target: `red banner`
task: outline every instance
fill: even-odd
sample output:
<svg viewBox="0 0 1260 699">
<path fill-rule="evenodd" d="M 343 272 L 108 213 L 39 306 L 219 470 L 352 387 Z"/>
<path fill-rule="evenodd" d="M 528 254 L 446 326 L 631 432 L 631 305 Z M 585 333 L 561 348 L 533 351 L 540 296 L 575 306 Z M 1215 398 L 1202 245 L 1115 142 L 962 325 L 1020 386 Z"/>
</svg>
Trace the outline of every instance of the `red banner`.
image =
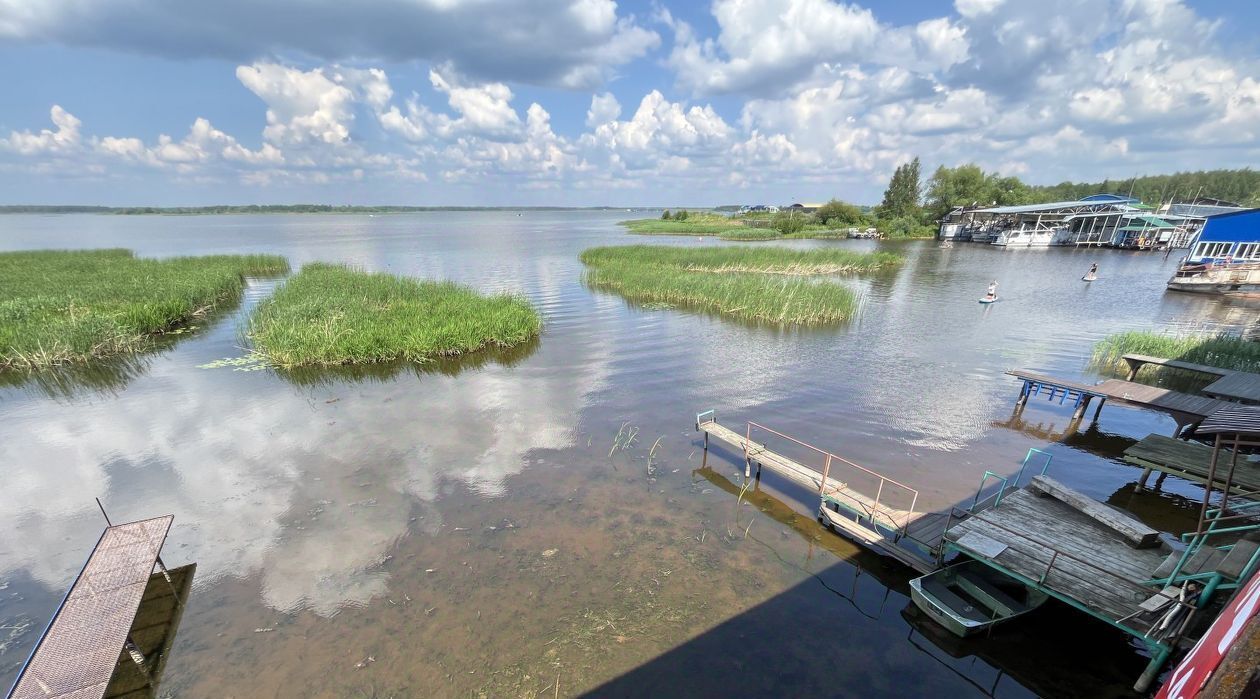
<svg viewBox="0 0 1260 699">
<path fill-rule="evenodd" d="M 1192 699 L 1198 696 L 1248 621 L 1260 611 L 1260 573 L 1257 573 L 1239 592 L 1177 667 L 1157 694 L 1155 699 Z"/>
</svg>

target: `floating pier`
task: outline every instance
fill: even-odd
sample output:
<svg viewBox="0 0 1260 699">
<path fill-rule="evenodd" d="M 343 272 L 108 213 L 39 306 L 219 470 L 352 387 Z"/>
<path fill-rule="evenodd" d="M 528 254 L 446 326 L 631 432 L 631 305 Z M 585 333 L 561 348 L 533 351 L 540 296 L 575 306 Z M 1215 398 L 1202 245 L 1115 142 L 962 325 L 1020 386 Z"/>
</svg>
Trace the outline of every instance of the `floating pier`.
<svg viewBox="0 0 1260 699">
<path fill-rule="evenodd" d="M 1180 588 L 1150 584 L 1161 564 L 1171 569 L 1179 556 L 1160 541 L 1158 533 L 1126 514 L 1103 505 L 1043 475 L 1035 477 L 1029 485 L 1005 495 L 993 507 L 952 525 L 946 532 L 947 550 L 960 552 L 1137 638 L 1151 650 L 1152 661 L 1137 684 L 1140 692 L 1151 683 L 1181 637 L 1196 609 L 1194 597 L 1186 597 Z"/>
<path fill-rule="evenodd" d="M 191 585 L 195 564 L 167 571 L 159 555 L 174 516 L 166 516 L 107 527 L 27 660 L 8 696 L 12 699 L 107 699 L 154 696 Z"/>
<path fill-rule="evenodd" d="M 746 423 L 743 435 L 717 422 L 713 409 L 696 416 L 696 430 L 704 434 L 704 446 L 707 452 L 711 436 L 743 453 L 745 464 L 745 478 L 753 477 L 754 466 L 758 478 L 764 468 L 817 493 L 821 499 L 817 517 L 831 528 L 868 547 L 894 558 L 924 574 L 937 568 L 943 533 L 949 517 L 946 513 L 917 511 L 919 492 L 913 488 L 846 459 L 755 422 Z M 816 469 L 768 448 L 764 442 L 753 440 L 754 433 L 793 444 L 818 456 L 822 463 L 821 469 Z M 872 487 L 859 489 L 854 482 L 859 480 Z"/>
</svg>

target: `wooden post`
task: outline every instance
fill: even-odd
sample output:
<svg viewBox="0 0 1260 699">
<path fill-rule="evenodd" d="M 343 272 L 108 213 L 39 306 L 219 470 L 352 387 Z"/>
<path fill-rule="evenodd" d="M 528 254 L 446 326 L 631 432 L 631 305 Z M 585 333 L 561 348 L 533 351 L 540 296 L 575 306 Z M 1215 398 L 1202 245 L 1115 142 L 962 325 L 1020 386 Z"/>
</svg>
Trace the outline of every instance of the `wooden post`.
<svg viewBox="0 0 1260 699">
<path fill-rule="evenodd" d="M 1215 437 L 1212 456 L 1209 467 L 1208 475 L 1206 480 L 1204 496 L 1200 512 L 1199 521 L 1196 530 L 1196 537 L 1203 535 L 1203 529 L 1215 477 L 1221 443 L 1221 435 L 1218 433 Z"/>
<path fill-rule="evenodd" d="M 1146 467 L 1143 471 L 1141 476 L 1134 488 L 1134 492 L 1138 493 L 1142 492 L 1149 478 L 1153 471 L 1152 467 Z"/>
<path fill-rule="evenodd" d="M 1072 417 L 1072 421 L 1080 420 L 1087 409 L 1092 396 L 1086 395 L 1081 396 Z"/>
<path fill-rule="evenodd" d="M 1096 422 L 1098 421 L 1101 410 L 1105 402 L 1106 398 L 1101 396 L 1095 410 L 1093 421 Z"/>
</svg>

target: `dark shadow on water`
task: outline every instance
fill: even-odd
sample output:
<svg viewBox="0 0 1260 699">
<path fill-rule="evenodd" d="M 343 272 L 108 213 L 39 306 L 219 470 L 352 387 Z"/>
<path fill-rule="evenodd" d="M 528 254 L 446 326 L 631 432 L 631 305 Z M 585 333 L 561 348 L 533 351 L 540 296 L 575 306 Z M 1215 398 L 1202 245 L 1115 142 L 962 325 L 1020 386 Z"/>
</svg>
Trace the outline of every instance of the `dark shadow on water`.
<svg viewBox="0 0 1260 699">
<path fill-rule="evenodd" d="M 453 377 L 465 371 L 478 369 L 492 363 L 508 368 L 515 366 L 533 354 L 541 346 L 541 337 L 537 337 L 509 348 L 494 347 L 455 357 L 442 357 L 423 362 L 398 361 L 323 367 L 302 367 L 290 369 L 273 369 L 277 375 L 295 385 L 303 387 L 313 387 L 362 382 L 390 382 L 405 373 L 420 377 L 430 374 L 440 374 Z"/>
<path fill-rule="evenodd" d="M 923 615 L 909 600 L 907 581 L 918 574 L 892 560 L 857 547 L 769 494 L 739 485 L 711 468 L 703 467 L 692 473 L 758 510 L 808 542 L 814 545 L 843 559 L 810 573 L 810 577 L 584 695 L 591 697 L 688 696 L 758 697 L 779 696 L 942 697 L 966 696 L 1135 697 L 1130 687 L 1147 662 L 1123 633 L 1055 603 L 975 639 L 957 639 Z"/>
<path fill-rule="evenodd" d="M 1108 459 L 1121 459 L 1125 450 L 1134 445 L 1137 440 L 1117 434 L 1102 431 L 1091 418 L 1093 411 L 1086 411 L 1086 417 L 1074 422 L 1068 415 L 1035 413 L 1042 420 L 1034 423 L 1026 418 L 1024 412 L 1015 407 L 1009 419 L 991 421 L 992 427 L 1012 430 L 1028 437 L 1046 442 L 1062 444 L 1072 449 Z"/>
</svg>

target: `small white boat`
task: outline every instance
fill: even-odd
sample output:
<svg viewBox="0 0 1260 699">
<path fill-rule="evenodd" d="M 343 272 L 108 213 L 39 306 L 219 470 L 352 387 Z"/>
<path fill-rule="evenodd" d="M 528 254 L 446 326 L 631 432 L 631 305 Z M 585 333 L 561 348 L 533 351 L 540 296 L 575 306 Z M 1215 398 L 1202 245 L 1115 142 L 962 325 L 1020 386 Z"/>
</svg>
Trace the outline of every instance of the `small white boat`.
<svg viewBox="0 0 1260 699">
<path fill-rule="evenodd" d="M 1047 594 L 1006 576 L 979 561 L 969 560 L 910 581 L 912 602 L 935 621 L 957 636 L 964 637 L 975 634 L 1003 621 L 1022 615 L 1044 604 L 1048 598 Z"/>
</svg>

